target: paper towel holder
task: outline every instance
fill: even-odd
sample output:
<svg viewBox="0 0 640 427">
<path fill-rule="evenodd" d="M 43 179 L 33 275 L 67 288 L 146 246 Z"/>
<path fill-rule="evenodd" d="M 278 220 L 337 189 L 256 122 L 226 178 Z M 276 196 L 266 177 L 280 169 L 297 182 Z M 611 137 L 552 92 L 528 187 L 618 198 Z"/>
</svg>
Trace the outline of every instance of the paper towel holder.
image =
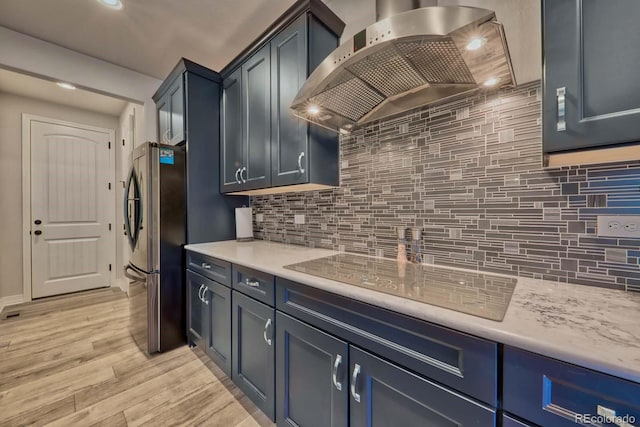
<svg viewBox="0 0 640 427">
<path fill-rule="evenodd" d="M 243 207 L 235 209 L 236 233 L 236 241 L 241 242 L 248 242 L 254 240 L 253 233 L 252 208 L 244 206 Z"/>
</svg>

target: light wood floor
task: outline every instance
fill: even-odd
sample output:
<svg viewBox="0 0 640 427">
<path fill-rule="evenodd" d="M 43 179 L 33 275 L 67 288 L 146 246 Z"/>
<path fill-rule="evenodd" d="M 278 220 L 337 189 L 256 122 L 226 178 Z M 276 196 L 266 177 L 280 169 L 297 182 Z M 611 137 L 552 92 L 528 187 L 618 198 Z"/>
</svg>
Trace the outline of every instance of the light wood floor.
<svg viewBox="0 0 640 427">
<path fill-rule="evenodd" d="M 145 356 L 136 346 L 128 332 L 128 301 L 125 293 L 109 289 L 50 299 L 5 308 L 0 315 L 0 426 L 40 425 L 73 426 L 203 425 L 214 426 L 272 426 L 270 422 L 200 350 L 184 347 L 152 357 Z M 16 317 L 9 317 L 16 312 L 21 314 Z"/>
</svg>

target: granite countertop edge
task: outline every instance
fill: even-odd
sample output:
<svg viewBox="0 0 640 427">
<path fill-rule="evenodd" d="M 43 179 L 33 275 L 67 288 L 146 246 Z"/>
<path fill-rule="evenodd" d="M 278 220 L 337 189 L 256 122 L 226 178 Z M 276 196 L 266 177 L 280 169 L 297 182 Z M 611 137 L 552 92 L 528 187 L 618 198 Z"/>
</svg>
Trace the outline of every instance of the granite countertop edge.
<svg viewBox="0 0 640 427">
<path fill-rule="evenodd" d="M 620 341 L 630 333 L 625 327 L 640 319 L 640 295 L 632 295 L 626 292 L 519 277 L 513 297 L 504 320 L 498 322 L 387 294 L 286 269 L 282 266 L 337 254 L 336 251 L 261 241 L 246 242 L 225 241 L 188 245 L 184 249 L 247 267 L 389 310 L 458 331 L 625 379 L 640 384 L 640 325 L 637 334 L 630 337 L 636 341 L 624 344 Z M 624 317 L 624 327 L 620 325 L 617 339 L 608 339 L 616 327 L 615 320 L 598 324 L 598 320 L 577 309 L 573 314 L 564 309 L 568 301 L 596 296 L 611 299 L 613 295 L 631 309 L 633 318 Z M 284 263 L 270 262 L 257 260 L 261 250 L 267 250 L 270 257 L 277 257 L 276 251 L 284 252 L 287 259 Z M 604 308 L 598 315 L 607 318 L 610 313 Z M 556 315 L 554 308 L 561 312 L 563 317 Z M 543 302 L 533 302 L 539 295 Z M 618 357 L 612 354 L 617 350 L 622 354 Z M 577 330 L 576 324 L 587 325 Z M 239 251 L 246 251 L 240 257 Z M 559 326 L 552 323 L 559 322 Z"/>
</svg>

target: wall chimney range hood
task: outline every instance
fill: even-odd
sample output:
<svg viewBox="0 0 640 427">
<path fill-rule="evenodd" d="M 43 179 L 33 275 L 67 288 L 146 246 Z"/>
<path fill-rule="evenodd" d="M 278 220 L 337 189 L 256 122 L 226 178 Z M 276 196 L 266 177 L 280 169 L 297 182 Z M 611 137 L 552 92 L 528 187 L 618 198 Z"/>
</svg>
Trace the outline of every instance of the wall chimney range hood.
<svg viewBox="0 0 640 427">
<path fill-rule="evenodd" d="M 482 88 L 516 86 L 503 27 L 497 20 L 494 11 L 479 8 L 455 6 L 431 6 L 405 11 L 380 20 L 343 43 L 318 66 L 303 85 L 291 105 L 292 114 L 335 131 L 348 132 L 365 123 L 387 117 L 466 92 Z M 379 15 L 382 7 L 377 4 Z M 378 1 L 384 5 L 389 2 Z"/>
</svg>

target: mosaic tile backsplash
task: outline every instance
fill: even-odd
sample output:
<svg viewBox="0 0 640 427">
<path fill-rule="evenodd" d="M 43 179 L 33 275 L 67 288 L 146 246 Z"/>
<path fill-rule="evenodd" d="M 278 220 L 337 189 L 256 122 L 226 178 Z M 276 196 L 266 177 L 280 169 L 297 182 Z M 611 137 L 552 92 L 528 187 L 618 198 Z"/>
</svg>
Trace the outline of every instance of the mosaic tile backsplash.
<svg viewBox="0 0 640 427">
<path fill-rule="evenodd" d="M 422 227 L 421 249 L 425 262 L 557 281 L 640 291 L 640 239 L 603 238 L 596 235 L 596 215 L 640 214 L 640 162 L 635 162 L 555 169 L 542 169 L 541 114 L 541 86 L 537 81 L 514 89 L 502 90 L 415 111 L 399 118 L 371 124 L 341 139 L 341 187 L 331 190 L 251 197 L 255 214 L 262 214 L 262 222 L 254 222 L 254 235 L 260 239 L 394 258 L 397 245 L 396 226 Z M 305 214 L 305 225 L 294 225 L 294 214 Z"/>
</svg>

